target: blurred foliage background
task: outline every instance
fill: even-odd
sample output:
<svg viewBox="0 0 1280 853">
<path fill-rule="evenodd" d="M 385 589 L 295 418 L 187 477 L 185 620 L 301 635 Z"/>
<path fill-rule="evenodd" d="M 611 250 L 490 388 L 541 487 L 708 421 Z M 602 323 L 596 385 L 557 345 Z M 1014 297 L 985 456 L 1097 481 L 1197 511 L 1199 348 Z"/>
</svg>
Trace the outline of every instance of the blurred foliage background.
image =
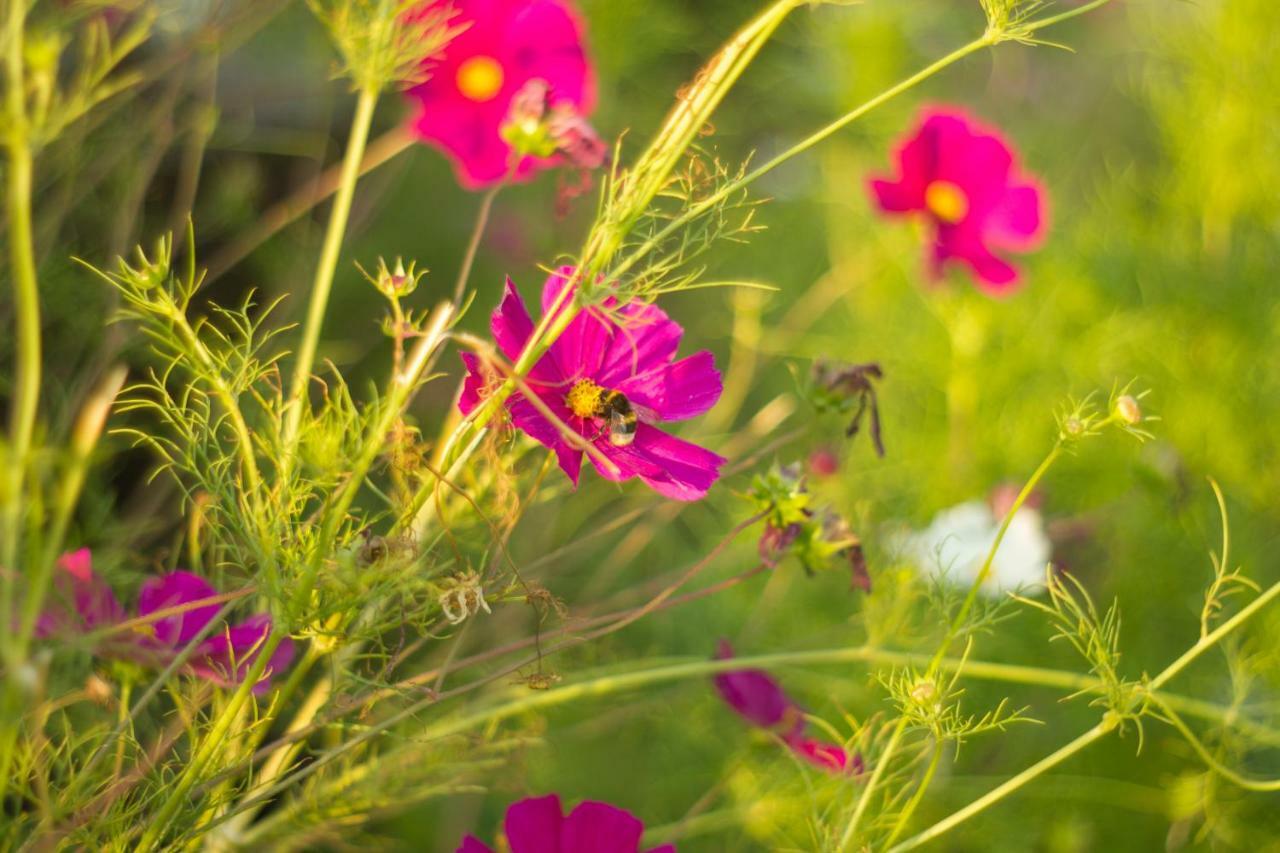
<svg viewBox="0 0 1280 853">
<path fill-rule="evenodd" d="M 743 653 L 844 646 L 871 639 L 912 649 L 912 633 L 895 631 L 910 571 L 894 554 L 890 530 L 926 524 L 936 511 L 1025 479 L 1052 444 L 1056 404 L 1133 378 L 1152 391 L 1143 406 L 1162 418 L 1145 446 L 1108 434 L 1057 466 L 1042 490 L 1059 563 L 1078 575 L 1099 602 L 1120 601 L 1125 674 L 1156 671 L 1192 643 L 1220 532 L 1208 476 L 1227 493 L 1234 553 L 1254 580 L 1274 582 L 1280 533 L 1280 299 L 1280 52 L 1275 51 L 1278 14 L 1270 0 L 1120 0 L 1051 32 L 1068 49 L 1007 45 L 978 55 L 881 109 L 761 184 L 763 233 L 714 253 L 708 276 L 767 283 L 774 291 L 715 289 L 678 294 L 663 305 L 688 328 L 684 352 L 710 347 L 727 375 L 723 406 L 684 433 L 749 464 L 725 479 L 706 502 L 681 507 L 589 475 L 575 494 L 557 480 L 553 499 L 531 510 L 510 544 L 517 561 L 570 607 L 608 608 L 669 584 L 750 510 L 742 497 L 754 469 L 834 448 L 840 470 L 810 485 L 853 520 L 866 545 L 874 589 L 864 596 L 838 571 L 808 578 L 792 563 L 710 598 L 647 618 L 618 634 L 546 661 L 557 674 L 711 651 L 723 635 Z M 212 5 L 188 0 L 166 13 L 154 56 L 179 55 L 153 82 L 51 152 L 43 173 L 79 190 L 36 198 L 54 402 L 84 393 L 106 347 L 139 348 L 101 321 L 110 297 L 61 248 L 97 262 L 178 225 L 193 193 L 200 253 L 205 263 L 252 226 L 263 210 L 318 174 L 339 152 L 352 100 L 331 78 L 332 52 L 303 4 L 257 3 L 212 36 L 191 36 Z M 449 850 L 466 831 L 495 825 L 509 800 L 547 791 L 617 803 L 678 838 L 680 851 L 812 849 L 813 776 L 745 728 L 702 681 L 582 702 L 516 723 L 528 739 L 484 792 L 429 802 L 381 827 L 409 849 Z M 949 836 L 940 850 L 1280 849 L 1275 795 L 1241 793 L 1210 778 L 1172 730 L 1149 723 L 1141 753 L 1134 735 L 1105 741 Z M 956 103 L 1003 129 L 1051 192 L 1052 227 L 1045 247 L 1024 260 L 1025 288 L 994 302 L 958 276 L 939 286 L 924 281 L 918 235 L 873 213 L 864 186 L 922 103 Z M 771 153 L 981 32 L 983 17 L 976 1 L 869 2 L 796 13 L 725 105 L 703 145 L 728 162 Z M 404 255 L 433 270 L 420 294 L 424 306 L 450 291 L 479 198 L 456 187 L 444 158 L 415 147 L 362 182 L 321 351 L 357 386 L 385 374 L 390 346 L 378 331 L 379 299 L 349 261 Z M 581 0 L 601 84 L 595 126 L 637 152 L 696 68 L 753 8 L 739 0 Z M 923 827 L 1085 730 L 1098 712 L 1041 689 L 973 682 L 966 697 L 976 709 L 1008 696 L 1044 723 L 967 743 L 916 819 Z M 542 283 L 538 267 L 576 250 L 594 211 L 588 196 L 564 219 L 553 216 L 553 179 L 503 192 L 475 274 L 481 294 L 465 325 L 482 332 L 506 273 L 529 295 Z M 176 520 L 156 511 L 174 498 L 162 481 L 148 484 L 149 459 L 122 446 L 80 519 L 82 537 L 163 562 Z M 321 210 L 290 227 L 209 285 L 206 294 L 222 303 L 294 293 L 282 309 L 298 317 L 324 222 Z M 841 419 L 816 415 L 798 390 L 815 358 L 883 364 L 880 398 L 888 456 L 877 459 L 865 437 L 845 443 Z M 884 709 L 872 667 L 780 671 L 790 693 L 841 730 L 843 713 L 862 720 Z M 1037 614 L 1020 608 L 974 649 L 980 659 L 1079 669 Z M 1249 709 L 1260 712 L 1275 705 L 1280 614 L 1255 619 L 1233 654 L 1253 681 Z M 1179 691 L 1228 702 L 1234 689 L 1220 654 L 1179 678 Z M 527 610 L 513 607 L 472 630 L 467 650 L 532 629 Z M 745 536 L 707 567 L 704 583 L 731 576 L 754 564 L 754 543 Z M 456 385 L 439 380 L 420 396 L 416 413 L 425 428 L 440 423 Z M 388 98 L 377 121 L 387 131 L 408 113 Z M 1249 768 L 1275 776 L 1277 758 L 1253 751 Z"/>
</svg>

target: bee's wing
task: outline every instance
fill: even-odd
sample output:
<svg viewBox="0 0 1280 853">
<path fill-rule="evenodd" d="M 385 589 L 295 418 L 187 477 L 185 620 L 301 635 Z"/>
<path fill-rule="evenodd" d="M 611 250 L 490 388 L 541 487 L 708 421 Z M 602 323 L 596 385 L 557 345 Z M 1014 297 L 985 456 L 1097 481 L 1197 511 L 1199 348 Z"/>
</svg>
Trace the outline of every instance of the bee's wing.
<svg viewBox="0 0 1280 853">
<path fill-rule="evenodd" d="M 659 423 L 661 419 L 655 411 L 646 407 L 629 400 L 632 409 L 640 421 L 651 424 Z"/>
</svg>

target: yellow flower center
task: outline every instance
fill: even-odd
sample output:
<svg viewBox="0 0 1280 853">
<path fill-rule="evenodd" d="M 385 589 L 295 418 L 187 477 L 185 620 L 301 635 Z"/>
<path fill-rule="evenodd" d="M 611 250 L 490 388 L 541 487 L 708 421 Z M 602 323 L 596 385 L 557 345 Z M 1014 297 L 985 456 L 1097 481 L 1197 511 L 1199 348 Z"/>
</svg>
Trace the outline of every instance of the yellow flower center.
<svg viewBox="0 0 1280 853">
<path fill-rule="evenodd" d="M 468 58 L 458 68 L 456 74 L 456 82 L 459 90 L 464 97 L 476 102 L 486 102 L 497 96 L 504 82 L 504 72 L 502 66 L 491 56 L 478 55 Z"/>
<path fill-rule="evenodd" d="M 574 415 L 580 418 L 591 418 L 597 415 L 601 395 L 604 389 L 599 385 L 588 379 L 582 379 L 575 383 L 566 396 L 565 401 L 566 405 Z"/>
<path fill-rule="evenodd" d="M 936 180 L 928 185 L 925 192 L 925 206 L 939 220 L 947 224 L 955 224 L 964 219 L 969 209 L 968 199 L 964 191 L 954 183 L 943 180 Z"/>
</svg>

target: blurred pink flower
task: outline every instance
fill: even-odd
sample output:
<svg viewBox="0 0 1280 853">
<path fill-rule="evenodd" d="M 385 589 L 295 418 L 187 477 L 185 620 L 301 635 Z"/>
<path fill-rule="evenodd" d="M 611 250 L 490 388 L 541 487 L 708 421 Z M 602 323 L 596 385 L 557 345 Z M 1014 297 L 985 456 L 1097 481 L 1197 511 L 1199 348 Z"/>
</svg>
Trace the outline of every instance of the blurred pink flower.
<svg viewBox="0 0 1280 853">
<path fill-rule="evenodd" d="M 546 408 L 617 467 L 613 472 L 593 457 L 592 462 L 601 475 L 616 482 L 638 477 L 663 496 L 690 501 L 705 497 L 726 460 L 716 454 L 663 432 L 654 424 L 692 418 L 707 412 L 718 400 L 722 389 L 720 375 L 708 350 L 674 361 L 684 330 L 656 306 L 633 303 L 618 309 L 610 298 L 600 308 L 581 311 L 529 373 L 526 383 Z M 576 486 L 584 452 L 569 442 L 558 428 L 518 391 L 507 400 L 507 407 L 515 426 L 555 452 L 561 468 Z M 503 300 L 492 316 L 491 329 L 499 349 L 507 359 L 516 361 L 535 326 L 519 293 L 508 278 Z M 598 402 L 611 392 L 621 393 L 637 417 L 632 434 L 613 436 Z M 488 381 L 479 357 L 463 354 L 468 373 L 459 405 L 465 415 L 478 405 Z M 542 297 L 543 313 L 550 311 L 575 274 L 572 267 L 563 267 L 545 281 Z M 562 311 L 571 297 L 561 301 Z"/>
<path fill-rule="evenodd" d="M 465 28 L 428 62 L 429 79 L 409 89 L 407 95 L 418 107 L 411 126 L 420 138 L 445 152 L 454 162 L 460 183 L 475 190 L 501 181 L 511 170 L 511 146 L 500 135 L 515 96 L 532 79 L 546 83 L 548 106 L 582 116 L 590 114 L 595 102 L 595 77 L 583 44 L 583 25 L 574 7 L 565 0 L 432 0 L 421 9 L 450 5 L 457 11 L 450 24 Z M 558 162 L 556 157 L 524 157 L 511 175 L 517 181 Z"/>
<path fill-rule="evenodd" d="M 773 732 L 798 756 L 828 772 L 860 774 L 864 769 L 861 756 L 856 753 L 851 755 L 841 746 L 806 737 L 807 723 L 803 710 L 791 700 L 772 676 L 760 669 L 741 669 L 719 673 L 713 677 L 713 683 L 724 701 L 737 713 L 751 724 Z M 715 659 L 726 660 L 735 657 L 729 641 L 720 639 Z"/>
<path fill-rule="evenodd" d="M 126 615 L 111 589 L 93 572 L 88 548 L 63 555 L 58 562 L 54 583 L 55 603 L 38 618 L 37 635 L 41 637 L 92 632 L 126 621 Z M 135 626 L 130 630 L 107 634 L 96 649 L 102 656 L 127 659 L 158 668 L 165 666 L 220 612 L 220 603 L 208 603 Z M 200 642 L 185 664 L 185 671 L 222 686 L 232 686 L 241 682 L 255 661 L 258 649 L 269 633 L 272 622 L 269 614 L 256 614 L 241 623 L 216 630 Z M 207 581 L 189 572 L 177 571 L 146 581 L 139 592 L 138 615 L 145 618 L 161 611 L 213 598 L 218 594 Z M 254 692 L 267 690 L 270 677 L 288 668 L 294 653 L 293 641 L 286 637 L 274 652 Z"/>
<path fill-rule="evenodd" d="M 1040 244 L 1046 226 L 1046 193 L 1035 179 L 1018 171 L 1014 152 L 998 132 L 981 125 L 954 107 L 924 109 L 918 127 L 897 149 L 898 173 L 897 179 L 873 179 L 868 183 L 877 204 L 887 214 L 922 214 L 932 231 L 929 262 L 931 276 L 940 277 L 943 265 L 954 259 L 967 263 L 977 280 L 978 286 L 991 295 L 1007 294 L 1018 284 L 1018 270 L 993 252 L 1000 250 L 1025 252 Z"/>
<path fill-rule="evenodd" d="M 512 804 L 505 813 L 504 830 L 507 846 L 499 848 L 514 853 L 638 853 L 640 840 L 644 829 L 644 824 L 629 812 L 601 802 L 585 801 L 576 806 L 568 816 L 564 816 L 560 799 L 556 794 L 538 798 L 528 798 Z M 494 853 L 494 849 L 468 834 L 456 853 Z M 668 844 L 652 849 L 646 853 L 674 853 L 675 845 Z"/>
</svg>

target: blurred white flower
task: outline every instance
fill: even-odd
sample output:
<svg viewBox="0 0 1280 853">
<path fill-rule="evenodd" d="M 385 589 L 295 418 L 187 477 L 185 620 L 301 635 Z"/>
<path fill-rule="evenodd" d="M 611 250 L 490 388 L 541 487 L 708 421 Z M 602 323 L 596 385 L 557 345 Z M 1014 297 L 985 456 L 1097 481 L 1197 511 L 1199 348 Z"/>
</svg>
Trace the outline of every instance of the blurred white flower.
<svg viewBox="0 0 1280 853">
<path fill-rule="evenodd" d="M 974 500 L 941 511 L 926 529 L 908 534 L 903 542 L 903 553 L 925 572 L 937 575 L 954 585 L 967 587 L 973 583 L 996 537 L 1001 520 L 985 501 Z M 992 564 L 992 570 L 981 588 L 984 593 L 992 596 L 1015 590 L 1026 592 L 1043 589 L 1046 566 L 1050 559 L 1051 547 L 1039 510 L 1024 506 L 1013 519 Z"/>
</svg>

